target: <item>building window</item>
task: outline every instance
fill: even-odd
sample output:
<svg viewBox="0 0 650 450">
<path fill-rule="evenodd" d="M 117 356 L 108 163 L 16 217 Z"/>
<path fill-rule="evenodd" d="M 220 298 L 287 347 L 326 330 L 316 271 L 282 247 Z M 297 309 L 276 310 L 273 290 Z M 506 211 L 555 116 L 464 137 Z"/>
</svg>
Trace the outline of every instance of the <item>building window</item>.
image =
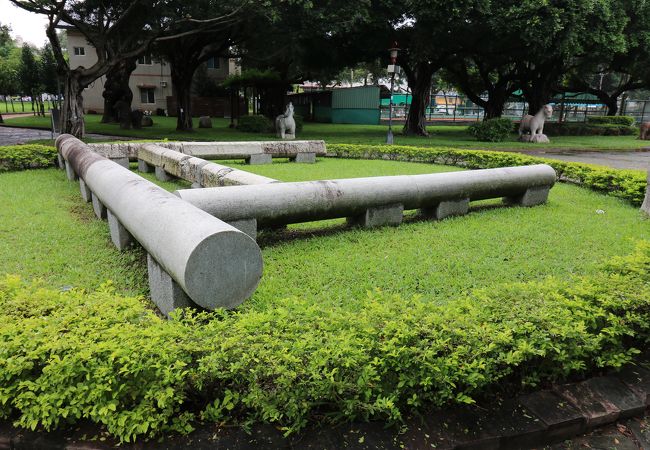
<svg viewBox="0 0 650 450">
<path fill-rule="evenodd" d="M 146 104 L 151 104 L 155 103 L 155 88 L 140 88 L 141 98 L 141 103 Z"/>
<path fill-rule="evenodd" d="M 219 69 L 219 58 L 215 57 L 212 57 L 208 59 L 206 63 L 208 69 Z"/>
<path fill-rule="evenodd" d="M 150 54 L 147 54 L 140 56 L 137 61 L 137 64 L 144 65 L 152 65 L 152 59 Z"/>
<path fill-rule="evenodd" d="M 85 54 L 85 47 L 74 47 L 74 55 L 77 56 L 84 56 Z"/>
</svg>

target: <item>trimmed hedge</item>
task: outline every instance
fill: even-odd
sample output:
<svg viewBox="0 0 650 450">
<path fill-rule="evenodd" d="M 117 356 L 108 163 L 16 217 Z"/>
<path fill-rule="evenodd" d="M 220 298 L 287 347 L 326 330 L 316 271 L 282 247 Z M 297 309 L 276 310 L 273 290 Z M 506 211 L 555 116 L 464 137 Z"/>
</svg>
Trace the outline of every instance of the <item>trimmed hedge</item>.
<svg viewBox="0 0 650 450">
<path fill-rule="evenodd" d="M 261 115 L 247 115 L 239 117 L 237 127 L 238 130 L 243 132 L 260 133 L 268 133 L 273 131 L 274 126 L 270 119 L 265 116 Z"/>
<path fill-rule="evenodd" d="M 556 381 L 602 368 L 621 367 L 648 344 L 650 327 L 650 242 L 641 242 L 632 256 L 614 259 L 596 275 L 563 282 L 550 278 L 543 282 L 506 284 L 478 290 L 440 306 L 419 297 L 404 299 L 379 292 L 369 293 L 359 309 L 318 305 L 306 298 L 284 299 L 269 309 L 199 313 L 186 311 L 168 322 L 147 309 L 142 299 L 117 297 L 108 285 L 94 293 L 56 291 L 9 276 L 0 280 L 0 419 L 12 418 L 19 427 L 50 429 L 86 419 L 105 426 L 109 433 L 124 441 L 168 431 L 189 432 L 195 420 L 223 423 L 270 422 L 292 434 L 310 422 L 379 419 L 398 422 L 405 414 L 435 406 L 474 402 L 473 397 Z"/>
<path fill-rule="evenodd" d="M 22 145 L 0 146 L 0 172 L 52 167 L 56 164 L 57 152 L 56 147 L 34 144 Z"/>
<path fill-rule="evenodd" d="M 352 144 L 328 144 L 328 156 L 351 158 L 380 159 L 420 162 L 457 166 L 472 169 L 479 169 L 538 164 L 548 164 L 556 170 L 559 181 L 565 181 L 581 185 L 591 189 L 627 200 L 636 206 L 643 202 L 647 184 L 646 173 L 641 171 L 612 169 L 594 165 L 561 161 L 530 156 L 512 152 L 505 152 L 474 150 L 462 150 L 440 147 L 422 147 Z"/>
<path fill-rule="evenodd" d="M 636 119 L 632 116 L 591 116 L 587 118 L 587 122 L 591 124 L 606 124 L 615 125 L 634 126 Z"/>
<path fill-rule="evenodd" d="M 552 136 L 611 136 L 634 135 L 638 134 L 638 128 L 634 126 L 623 125 L 619 124 L 610 124 L 604 123 L 600 124 L 590 123 L 556 123 L 553 122 L 545 124 L 544 129 L 545 134 Z"/>
<path fill-rule="evenodd" d="M 509 136 L 513 129 L 513 123 L 510 119 L 504 118 L 494 118 L 479 122 L 475 122 L 468 127 L 468 133 L 480 141 L 495 142 L 502 142 Z"/>
</svg>

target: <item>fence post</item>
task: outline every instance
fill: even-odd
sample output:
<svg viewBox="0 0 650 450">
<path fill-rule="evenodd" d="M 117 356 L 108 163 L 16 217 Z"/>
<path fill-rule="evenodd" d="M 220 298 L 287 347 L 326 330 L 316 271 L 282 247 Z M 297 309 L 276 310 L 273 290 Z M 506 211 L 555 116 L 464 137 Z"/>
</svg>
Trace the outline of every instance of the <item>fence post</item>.
<svg viewBox="0 0 650 450">
<path fill-rule="evenodd" d="M 647 100 L 643 102 L 643 106 L 640 121 L 641 123 L 644 122 L 645 117 L 645 113 L 647 104 Z"/>
</svg>

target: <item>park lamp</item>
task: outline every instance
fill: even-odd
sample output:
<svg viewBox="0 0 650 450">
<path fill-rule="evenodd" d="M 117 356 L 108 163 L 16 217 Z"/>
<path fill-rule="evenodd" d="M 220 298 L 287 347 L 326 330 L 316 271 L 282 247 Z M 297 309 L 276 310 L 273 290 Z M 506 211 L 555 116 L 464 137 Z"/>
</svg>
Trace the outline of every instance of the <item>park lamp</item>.
<svg viewBox="0 0 650 450">
<path fill-rule="evenodd" d="M 393 42 L 393 47 L 389 49 L 390 59 L 391 64 L 388 67 L 388 71 L 391 75 L 390 91 L 389 110 L 389 120 L 387 136 L 386 141 L 387 144 L 393 144 L 392 120 L 393 100 L 393 95 L 394 81 L 396 69 L 396 63 L 399 50 L 397 42 Z"/>
</svg>

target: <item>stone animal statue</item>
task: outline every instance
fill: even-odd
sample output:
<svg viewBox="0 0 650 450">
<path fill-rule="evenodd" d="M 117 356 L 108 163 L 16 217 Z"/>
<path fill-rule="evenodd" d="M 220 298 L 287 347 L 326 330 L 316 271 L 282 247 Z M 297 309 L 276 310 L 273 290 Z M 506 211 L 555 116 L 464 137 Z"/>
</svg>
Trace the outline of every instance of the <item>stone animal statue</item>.
<svg viewBox="0 0 650 450">
<path fill-rule="evenodd" d="M 295 137 L 296 124 L 293 116 L 294 112 L 294 108 L 291 102 L 287 106 L 285 113 L 277 116 L 275 122 L 277 136 L 283 139 L 294 139 Z"/>
<path fill-rule="evenodd" d="M 650 122 L 642 122 L 640 125 L 640 132 L 639 139 L 642 140 L 650 140 Z"/>
<path fill-rule="evenodd" d="M 553 110 L 551 105 L 547 104 L 540 109 L 535 116 L 529 115 L 524 116 L 520 124 L 519 131 L 519 140 L 523 141 L 540 143 L 543 142 L 549 142 L 547 137 L 543 133 L 543 131 L 545 120 L 552 116 Z M 529 132 L 531 136 L 525 136 L 524 132 Z"/>
</svg>

